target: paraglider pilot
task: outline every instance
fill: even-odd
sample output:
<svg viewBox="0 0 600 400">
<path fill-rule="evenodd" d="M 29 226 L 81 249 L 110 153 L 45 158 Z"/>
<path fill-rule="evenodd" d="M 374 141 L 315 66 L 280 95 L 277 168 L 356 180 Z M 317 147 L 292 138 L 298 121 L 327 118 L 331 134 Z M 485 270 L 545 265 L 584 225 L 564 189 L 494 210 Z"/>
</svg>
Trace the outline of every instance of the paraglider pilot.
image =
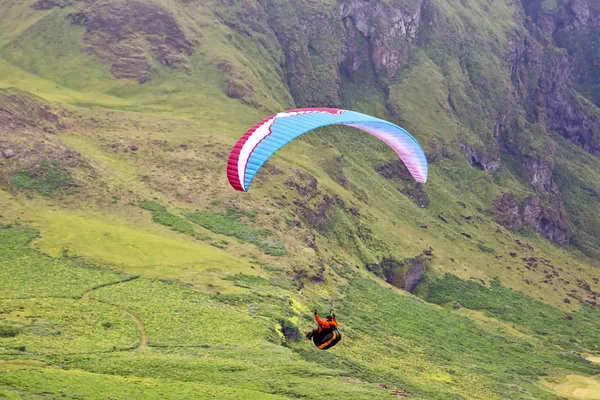
<svg viewBox="0 0 600 400">
<path fill-rule="evenodd" d="M 341 339 L 341 335 L 337 329 L 337 320 L 332 310 L 330 314 L 326 316 L 325 320 L 320 318 L 317 311 L 314 312 L 315 321 L 319 324 L 319 327 L 307 332 L 305 337 L 309 340 L 313 340 L 314 344 L 320 349 L 327 349 L 338 343 Z"/>
</svg>

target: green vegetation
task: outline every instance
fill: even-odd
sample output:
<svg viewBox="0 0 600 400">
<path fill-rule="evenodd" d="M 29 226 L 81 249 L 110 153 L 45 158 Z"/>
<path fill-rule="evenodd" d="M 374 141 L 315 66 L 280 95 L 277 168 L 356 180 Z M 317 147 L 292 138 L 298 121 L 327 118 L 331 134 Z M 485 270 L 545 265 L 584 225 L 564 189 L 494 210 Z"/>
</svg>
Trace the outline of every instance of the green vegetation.
<svg viewBox="0 0 600 400">
<path fill-rule="evenodd" d="M 0 395 L 10 398 L 28 398 L 35 399 L 36 393 L 43 393 L 44 397 L 66 393 L 73 397 L 100 400 L 109 397 L 127 398 L 162 399 L 187 399 L 191 398 L 206 399 L 210 398 L 229 399 L 245 398 L 250 399 L 278 399 L 283 398 L 256 391 L 248 390 L 233 387 L 217 386 L 210 383 L 200 384 L 182 381 L 174 381 L 158 378 L 121 377 L 109 374 L 98 374 L 77 370 L 66 370 L 56 367 L 45 366 L 41 363 L 34 363 L 14 362 L 0 366 Z"/>
<path fill-rule="evenodd" d="M 501 320 L 511 321 L 511 317 L 523 313 L 526 320 L 535 320 L 533 313 L 545 312 L 556 325 L 549 339 L 545 333 L 525 327 L 519 335 L 506 330 L 481 326 L 456 311 L 433 308 L 412 296 L 400 295 L 389 287 L 385 289 L 371 279 L 350 278 L 344 289 L 345 300 L 334 304 L 344 332 L 343 343 L 328 352 L 317 352 L 310 342 L 288 340 L 281 336 L 283 331 L 302 339 L 301 332 L 311 327 L 308 307 L 297 309 L 298 300 L 307 305 L 310 301 L 297 293 L 295 286 L 281 278 L 267 278 L 242 274 L 231 275 L 229 279 L 247 292 L 239 294 L 211 294 L 185 287 L 178 283 L 145 278 L 131 279 L 103 271 L 111 279 L 104 282 L 79 278 L 80 296 L 69 299 L 63 298 L 61 292 L 46 291 L 33 298 L 20 300 L 17 290 L 0 304 L 2 326 L 10 326 L 9 332 L 19 332 L 0 337 L 0 357 L 10 361 L 0 369 L 0 383 L 10 390 L 35 391 L 35 385 L 43 384 L 47 393 L 59 393 L 66 379 L 73 379 L 73 369 L 99 380 L 94 392 L 115 394 L 123 384 L 132 392 L 143 382 L 155 382 L 155 390 L 164 390 L 167 381 L 183 393 L 192 387 L 206 395 L 205 386 L 210 384 L 218 392 L 235 383 L 235 390 L 257 398 L 263 395 L 317 397 L 325 390 L 357 398 L 388 398 L 392 390 L 409 391 L 415 398 L 442 399 L 454 396 L 488 399 L 501 398 L 506 391 L 518 387 L 514 398 L 554 398 L 532 382 L 539 376 L 559 375 L 565 372 L 593 373 L 594 369 L 581 358 L 559 347 L 555 337 L 560 339 L 576 333 L 559 320 L 565 313 L 499 286 L 493 290 L 468 288 L 482 304 L 515 304 L 522 307 L 497 316 Z M 50 260 L 74 277 L 82 267 L 89 278 L 102 271 L 92 266 L 84 267 L 67 259 L 52 259 L 24 246 L 37 234 L 34 230 L 8 227 L 0 231 L 12 263 L 29 262 L 27 281 L 35 282 L 43 278 L 48 288 L 65 284 L 60 268 L 47 269 Z M 577 339 L 588 335 L 588 329 L 597 329 L 597 312 L 587 313 L 572 313 L 575 330 L 585 329 Z M 139 328 L 124 310 L 135 315 L 147 334 L 149 347 L 142 352 L 132 351 L 139 343 Z M 70 368 L 61 372 L 41 364 L 23 368 L 25 360 L 32 357 L 48 363 L 59 363 Z M 89 389 L 83 382 L 69 389 L 86 397 Z M 466 307 L 472 304 L 459 296 L 465 288 L 458 288 L 456 298 Z M 343 265 L 337 269 L 348 277 L 354 275 Z M 51 384 L 42 379 L 42 370 L 53 377 Z M 567 348 L 594 350 L 581 341 L 582 349 L 572 344 Z M 280 273 L 281 269 L 265 266 L 265 272 Z M 472 386 L 477 384 L 479 397 L 473 397 Z M 385 384 L 386 389 L 360 381 Z M 379 334 L 373 335 L 372 326 L 377 326 Z M 378 363 L 369 361 L 377 353 Z M 81 301 L 82 291 L 89 293 Z M 28 293 L 29 288 L 23 288 L 20 293 Z M 430 286 L 429 293 L 438 292 Z M 38 263 L 45 268 L 34 268 Z"/>
<path fill-rule="evenodd" d="M 478 244 L 477 247 L 483 252 L 491 253 L 495 253 L 495 249 L 491 247 L 482 244 Z"/>
<path fill-rule="evenodd" d="M 8 338 L 15 337 L 22 333 L 22 329 L 21 328 L 9 325 L 0 325 L 0 337 L 4 338 Z"/>
<path fill-rule="evenodd" d="M 506 329 L 497 331 L 481 326 L 453 311 L 433 308 L 413 297 L 401 296 L 391 289 L 383 289 L 371 280 L 357 279 L 351 281 L 346 293 L 346 298 L 341 307 L 335 307 L 344 329 L 343 351 L 339 349 L 332 358 L 305 348 L 297 350 L 305 359 L 319 363 L 330 368 L 352 368 L 354 377 L 369 381 L 385 375 L 387 385 L 404 388 L 418 397 L 429 399 L 447 399 L 457 395 L 465 397 L 486 399 L 503 398 L 508 391 L 516 398 L 555 398 L 532 383 L 539 376 L 558 373 L 562 370 L 592 373 L 599 371 L 574 353 L 569 353 L 557 345 L 548 345 L 543 339 L 543 333 L 518 336 L 512 334 Z M 489 296 L 499 303 L 505 299 L 493 292 Z M 378 354 L 376 363 L 366 363 L 374 354 Z M 472 385 L 477 385 L 479 394 L 474 394 Z M 369 327 L 377 327 L 377 334 L 373 334 Z"/>
<path fill-rule="evenodd" d="M 258 276 L 242 274 L 235 274 L 224 279 L 233 281 L 236 286 L 247 288 L 260 288 L 263 290 L 267 287 L 272 286 L 281 288 L 287 290 L 292 290 L 296 288 L 296 284 L 287 277 L 271 277 L 268 279 Z M 270 269 L 265 266 L 265 270 L 267 271 L 282 272 L 275 269 Z"/>
<path fill-rule="evenodd" d="M 2 284 L 0 299 L 11 299 L 31 297 L 36 298 L 55 297 L 76 298 L 80 297 L 90 288 L 121 280 L 122 277 L 108 270 L 89 265 L 76 260 L 59 260 L 42 254 L 38 251 L 25 247 L 32 239 L 36 238 L 38 233 L 34 229 L 15 227 L 5 227 L 0 230 L 0 280 Z"/>
<path fill-rule="evenodd" d="M 256 229 L 242 222 L 241 217 L 243 216 L 254 222 L 256 218 L 256 210 L 246 213 L 241 211 L 236 207 L 227 210 L 226 213 L 219 213 L 208 211 L 198 211 L 186 214 L 186 218 L 191 221 L 215 233 L 235 237 L 240 240 L 254 244 L 262 250 L 265 254 L 275 256 L 285 256 L 287 253 L 284 247 L 278 242 L 267 240 L 266 238 L 272 236 L 272 232 L 267 229 Z"/>
<path fill-rule="evenodd" d="M 20 170 L 14 174 L 11 179 L 12 184 L 18 189 L 25 191 L 33 191 L 42 196 L 49 197 L 53 197 L 60 194 L 73 194 L 76 189 L 76 185 L 69 171 L 56 162 L 43 161 L 38 166 Z"/>
<path fill-rule="evenodd" d="M 123 284 L 104 287 L 94 292 L 91 298 L 112 304 L 121 304 L 134 312 L 144 323 L 152 346 L 217 346 L 229 343 L 243 343 L 250 346 L 257 340 L 260 344 L 261 339 L 269 334 L 269 329 L 266 323 L 225 307 L 213 307 L 214 300 L 212 296 L 185 289 L 175 283 L 138 279 Z M 165 315 L 170 317 L 167 325 L 164 320 Z"/>
<path fill-rule="evenodd" d="M 193 226 L 187 221 L 185 219 L 168 212 L 166 208 L 158 203 L 151 201 L 145 201 L 139 204 L 141 208 L 152 212 L 152 220 L 157 223 L 166 226 L 175 231 L 193 236 L 195 233 Z"/>
<path fill-rule="evenodd" d="M 151 211 L 153 221 L 159 224 L 166 226 L 175 231 L 189 235 L 204 241 L 212 239 L 205 235 L 197 234 L 193 226 L 188 220 L 193 222 L 215 233 L 235 237 L 241 241 L 253 243 L 262 250 L 264 254 L 275 256 L 284 256 L 288 253 L 280 243 L 266 239 L 267 237 L 272 236 L 272 232 L 266 229 L 258 230 L 247 225 L 240 220 L 243 217 L 255 223 L 257 215 L 256 209 L 245 213 L 236 207 L 229 208 L 225 213 L 216 213 L 208 211 L 197 211 L 186 215 L 187 220 L 171 213 L 162 205 L 153 201 L 143 201 L 139 206 L 143 209 Z M 211 242 L 208 244 L 221 249 L 225 249 L 229 242 L 225 240 L 221 240 L 218 242 Z"/>
<path fill-rule="evenodd" d="M 139 338 L 137 327 L 125 313 L 110 305 L 85 302 L 73 299 L 44 298 L 20 300 L 0 300 L 0 318 L 5 318 L 19 323 L 20 334 L 10 338 L 3 338 L 0 347 L 0 355 L 18 355 L 22 353 L 37 355 L 48 355 L 90 353 L 105 351 L 116 351 L 135 348 L 138 344 Z M 110 327 L 103 326 L 106 322 L 110 322 Z"/>
<path fill-rule="evenodd" d="M 550 345 L 554 345 L 574 351 L 585 349 L 596 351 L 600 350 L 600 311 L 590 306 L 584 305 L 580 311 L 567 313 L 542 302 L 534 300 L 522 293 L 514 291 L 503 286 L 498 279 L 493 280 L 489 288 L 477 282 L 462 280 L 447 273 L 443 278 L 436 280 L 428 285 L 426 301 L 441 305 L 456 302 L 462 306 L 474 310 L 482 310 L 490 317 L 507 322 L 530 334 L 540 336 Z"/>
<path fill-rule="evenodd" d="M 272 232 L 266 229 L 255 229 L 241 222 L 239 214 L 234 212 L 221 213 L 217 213 L 206 211 L 198 211 L 187 214 L 185 218 L 213 232 L 251 242 L 255 241 L 260 237 L 267 237 L 272 235 Z"/>
<path fill-rule="evenodd" d="M 600 159 L 585 153 L 582 149 L 555 134 L 554 139 L 558 146 L 558 155 L 555 168 L 555 178 L 557 183 L 563 190 L 563 194 L 568 215 L 572 234 L 571 243 L 591 257 L 597 257 L 600 253 L 598 249 L 595 233 L 600 229 L 600 221 L 591 217 L 600 211 L 600 188 L 598 184 L 600 177 Z"/>
</svg>

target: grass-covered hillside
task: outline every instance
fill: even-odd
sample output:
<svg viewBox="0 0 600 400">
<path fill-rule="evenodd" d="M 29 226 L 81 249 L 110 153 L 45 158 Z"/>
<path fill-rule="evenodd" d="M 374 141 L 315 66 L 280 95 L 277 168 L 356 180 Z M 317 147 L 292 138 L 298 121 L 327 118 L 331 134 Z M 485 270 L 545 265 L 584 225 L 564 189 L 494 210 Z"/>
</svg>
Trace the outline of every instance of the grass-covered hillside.
<svg viewBox="0 0 600 400">
<path fill-rule="evenodd" d="M 371 0 L 309 1 L 44 0 L 0 1 L 0 399 L 65 398 L 306 398 L 521 399 L 600 398 L 600 333 L 598 245 L 600 241 L 600 161 L 595 152 L 600 112 L 581 88 L 583 77 L 570 77 L 572 57 L 529 18 L 530 7 L 516 2 Z M 421 142 L 430 162 L 429 182 L 416 185 L 389 147 L 351 128 L 329 128 L 310 133 L 280 150 L 258 174 L 249 193 L 234 192 L 226 180 L 227 157 L 235 141 L 260 118 L 297 106 L 339 106 L 376 115 L 404 126 Z M 344 340 L 328 351 L 318 351 L 303 335 L 314 326 L 312 312 L 334 308 Z M 413 295 L 403 290 L 416 274 L 418 283 Z"/>
</svg>

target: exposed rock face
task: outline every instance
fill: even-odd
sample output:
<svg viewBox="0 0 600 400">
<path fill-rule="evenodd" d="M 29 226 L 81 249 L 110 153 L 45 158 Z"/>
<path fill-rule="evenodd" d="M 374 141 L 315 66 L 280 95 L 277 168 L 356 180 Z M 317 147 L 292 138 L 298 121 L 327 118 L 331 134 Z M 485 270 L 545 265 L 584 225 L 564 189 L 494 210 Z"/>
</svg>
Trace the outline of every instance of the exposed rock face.
<svg viewBox="0 0 600 400">
<path fill-rule="evenodd" d="M 419 183 L 420 182 L 416 182 L 406 187 L 402 192 L 408 196 L 411 200 L 422 208 L 426 208 L 429 203 L 428 195 L 423 188 L 423 184 Z"/>
<path fill-rule="evenodd" d="M 571 73 L 571 66 L 567 55 L 554 49 L 543 37 L 538 41 L 532 36 L 524 34 L 514 39 L 512 43 L 513 49 L 507 60 L 511 63 L 511 79 L 516 90 L 517 100 L 526 108 L 527 118 L 530 122 L 544 121 L 545 111 L 544 107 L 547 97 L 564 90 Z"/>
<path fill-rule="evenodd" d="M 566 212 L 561 197 L 557 196 L 550 207 L 544 207 L 538 197 L 532 195 L 523 200 L 521 204 L 521 213 L 524 226 L 530 227 L 547 239 L 555 243 L 563 244 L 568 242 L 568 227 L 566 217 Z"/>
<path fill-rule="evenodd" d="M 390 258 L 383 259 L 380 263 L 367 264 L 366 267 L 369 271 L 382 278 L 387 282 L 397 287 L 412 293 L 423 278 L 425 273 L 425 261 L 421 256 L 400 261 Z"/>
<path fill-rule="evenodd" d="M 480 149 L 467 145 L 463 145 L 461 148 L 465 154 L 470 164 L 475 167 L 485 171 L 494 172 L 498 171 L 500 167 L 500 163 L 499 156 L 496 154 L 491 155 L 484 151 Z"/>
<path fill-rule="evenodd" d="M 409 197 L 418 205 L 423 208 L 427 206 L 429 202 L 427 194 L 424 190 L 422 184 L 415 181 L 406 167 L 401 161 L 394 161 L 380 165 L 376 169 L 380 175 L 389 180 L 394 180 L 403 184 L 404 186 L 400 191 Z"/>
<path fill-rule="evenodd" d="M 231 98 L 238 99 L 244 104 L 248 103 L 253 104 L 251 99 L 254 95 L 253 88 L 251 84 L 247 82 L 246 83 L 242 83 L 234 80 L 230 80 L 228 84 L 228 90 L 227 95 Z"/>
<path fill-rule="evenodd" d="M 522 227 L 530 228 L 547 239 L 558 244 L 564 244 L 568 242 L 569 237 L 566 213 L 562 199 L 559 192 L 553 190 L 550 204 L 545 206 L 537 196 L 531 195 L 527 197 L 518 205 L 515 195 L 510 192 L 506 193 L 494 201 L 492 207 L 492 214 L 496 222 L 514 232 Z"/>
<path fill-rule="evenodd" d="M 7 90 L 7 91 L 0 90 L 0 131 L 4 130 L 14 132 L 19 132 L 54 133 L 62 130 L 66 127 L 62 122 L 58 114 L 48 106 L 40 104 L 32 96 L 16 91 Z"/>
<path fill-rule="evenodd" d="M 296 199 L 293 204 L 297 206 L 297 211 L 300 217 L 305 224 L 311 227 L 321 234 L 328 234 L 330 231 L 332 222 L 330 218 L 328 218 L 328 213 L 336 204 L 334 199 L 328 195 L 324 195 L 313 204 L 312 204 L 301 199 Z"/>
<path fill-rule="evenodd" d="M 540 0 L 522 0 L 523 6 L 527 12 L 545 35 L 551 38 L 563 32 L 571 32 L 591 29 L 600 25 L 600 4 L 594 0 L 561 0 L 556 2 L 556 7 L 550 9 L 545 7 Z"/>
<path fill-rule="evenodd" d="M 596 137 L 600 129 L 600 120 L 587 104 L 578 98 L 571 87 L 570 80 L 574 78 L 575 88 L 598 106 L 600 105 L 600 53 L 597 48 L 597 39 L 600 35 L 600 5 L 597 1 L 587 0 L 558 0 L 556 9 L 546 10 L 540 0 L 522 0 L 524 8 L 533 21 L 528 27 L 532 37 L 519 39 L 514 43 L 511 57 L 513 82 L 518 91 L 521 102 L 527 109 L 527 117 L 530 122 L 539 122 L 548 129 L 552 129 L 596 156 L 600 156 L 600 146 Z M 552 45 L 568 49 L 570 57 L 563 51 L 557 51 Z"/>
<path fill-rule="evenodd" d="M 393 161 L 379 165 L 376 169 L 379 174 L 385 178 L 391 180 L 395 180 L 401 182 L 407 182 L 412 178 L 408 170 L 401 161 Z"/>
<path fill-rule="evenodd" d="M 332 220 L 328 218 L 328 214 L 335 206 L 336 202 L 332 197 L 321 193 L 318 189 L 317 180 L 311 175 L 302 171 L 296 170 L 296 177 L 289 176 L 285 181 L 286 186 L 295 188 L 300 197 L 294 200 L 294 204 L 297 208 L 297 214 L 306 225 L 311 227 L 321 234 L 326 234 L 330 231 Z"/>
<path fill-rule="evenodd" d="M 552 179 L 556 154 L 556 148 L 544 130 L 553 130 L 579 145 L 592 154 L 598 154 L 594 137 L 594 117 L 586 114 L 579 101 L 572 97 L 569 82 L 572 72 L 572 66 L 566 54 L 552 48 L 547 39 L 538 34 L 538 40 L 528 36 L 519 39 L 513 43 L 513 52 L 510 59 L 512 65 L 511 76 L 518 100 L 526 110 L 526 121 L 517 121 L 510 127 L 505 128 L 503 134 L 503 145 L 508 152 L 521 157 L 521 177 L 533 186 L 538 193 L 545 195 L 546 206 L 535 196 L 529 196 L 520 205 L 520 223 L 556 243 L 568 243 L 568 230 L 565 208 L 560 191 Z M 496 201 L 494 206 L 498 222 L 512 230 L 519 224 L 514 214 L 514 204 L 509 218 L 506 213 L 496 207 L 502 201 Z M 529 27 L 534 36 L 537 32 L 534 27 Z M 506 225 L 506 218 L 514 223 Z"/>
<path fill-rule="evenodd" d="M 321 2 L 311 2 L 300 0 L 294 0 L 289 3 L 269 2 L 263 2 L 270 26 L 285 55 L 286 76 L 288 85 L 297 106 L 339 106 L 339 85 L 340 79 L 338 66 L 341 55 L 342 42 L 338 39 L 343 37 L 343 27 L 335 9 L 331 9 Z"/>
<path fill-rule="evenodd" d="M 298 328 L 296 327 L 290 322 L 286 320 L 281 322 L 281 330 L 286 340 L 293 342 L 297 342 L 300 336 L 300 334 Z"/>
<path fill-rule="evenodd" d="M 297 106 L 340 106 L 340 86 L 342 70 L 355 72 L 365 65 L 373 67 L 377 74 L 390 79 L 407 64 L 410 47 L 417 37 L 422 18 L 422 7 L 429 0 L 417 0 L 401 4 L 376 0 L 361 1 L 355 0 L 341 0 L 338 7 L 328 3 L 303 0 L 291 0 L 287 2 L 259 1 L 241 1 L 239 12 L 218 14 L 225 20 L 225 24 L 249 36 L 259 32 L 269 41 L 275 38 L 284 55 L 282 61 L 274 53 L 274 62 L 285 66 L 283 74 Z"/>
<path fill-rule="evenodd" d="M 374 0 L 363 1 L 357 0 L 346 0 L 341 2 L 341 17 L 347 29 L 351 29 L 351 25 L 367 39 L 371 51 L 370 58 L 376 70 L 383 73 L 388 77 L 392 77 L 402 68 L 407 65 L 408 53 L 411 43 L 417 38 L 417 34 L 421 20 L 421 8 L 422 2 L 413 2 L 413 4 L 396 4 Z M 344 47 L 343 60 L 348 68 L 355 71 L 368 60 L 357 56 L 356 40 L 350 40 Z"/>
<path fill-rule="evenodd" d="M 571 141 L 577 144 L 590 153 L 600 158 L 600 145 L 597 138 L 597 132 L 600 132 L 600 119 L 589 111 L 587 106 L 576 99 L 570 94 L 555 92 L 547 98 L 546 106 L 548 107 L 546 115 L 549 127 Z"/>
<path fill-rule="evenodd" d="M 309 228 L 313 237 L 308 246 L 320 251 L 315 243 L 315 233 L 331 238 L 334 234 L 341 244 L 346 247 L 348 252 L 356 252 L 360 254 L 365 247 L 387 255 L 390 251 L 386 244 L 374 235 L 373 231 L 362 221 L 361 213 L 351 201 L 349 205 L 344 200 L 336 195 L 332 196 L 321 190 L 315 177 L 306 172 L 295 170 L 295 174 L 287 177 L 284 183 L 289 187 L 295 189 L 297 195 L 293 201 L 295 208 L 295 213 L 302 222 L 301 226 Z M 343 213 L 349 218 L 345 221 L 338 216 Z"/>
<path fill-rule="evenodd" d="M 521 178 L 535 188 L 537 192 L 542 193 L 550 192 L 553 187 L 553 183 L 552 176 L 554 168 L 556 155 L 556 147 L 544 129 L 540 124 L 532 124 L 519 117 L 512 127 L 508 128 L 503 128 L 501 133 L 503 149 L 513 155 L 521 157 Z"/>
<path fill-rule="evenodd" d="M 540 193 L 546 193 L 551 191 L 553 187 L 552 175 L 554 167 L 554 160 L 548 160 L 536 155 L 526 155 L 522 157 L 522 175 L 523 179 L 530 183 Z"/>
<path fill-rule="evenodd" d="M 492 207 L 492 213 L 494 216 L 494 220 L 499 224 L 512 231 L 518 230 L 522 225 L 521 217 L 516 199 L 513 193 L 509 192 L 504 194 L 493 202 Z"/>
<path fill-rule="evenodd" d="M 408 267 L 405 273 L 404 280 L 404 290 L 413 293 L 416 288 L 423 278 L 425 271 L 425 266 L 423 260 L 418 260 L 414 262 Z"/>
<path fill-rule="evenodd" d="M 298 177 L 296 178 L 291 176 L 286 179 L 285 183 L 287 186 L 294 187 L 301 196 L 310 199 L 314 198 L 318 195 L 317 182 L 315 177 L 307 173 L 297 170 L 294 171 Z"/>
<path fill-rule="evenodd" d="M 531 195 L 524 199 L 522 203 L 522 218 L 523 224 L 530 227 L 535 226 L 539 226 L 540 220 L 543 210 L 543 206 L 540 201 L 536 196 Z"/>
</svg>

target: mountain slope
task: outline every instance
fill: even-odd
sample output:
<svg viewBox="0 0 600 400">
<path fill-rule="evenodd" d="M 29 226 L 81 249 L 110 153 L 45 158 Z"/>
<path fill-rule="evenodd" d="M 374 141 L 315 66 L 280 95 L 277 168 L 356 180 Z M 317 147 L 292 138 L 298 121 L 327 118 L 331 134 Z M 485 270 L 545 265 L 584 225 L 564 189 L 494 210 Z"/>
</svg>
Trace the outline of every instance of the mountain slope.
<svg viewBox="0 0 600 400">
<path fill-rule="evenodd" d="M 600 288 L 596 257 L 599 239 L 598 160 L 595 150 L 598 111 L 586 80 L 595 79 L 589 70 L 571 72 L 582 55 L 548 33 L 534 6 L 512 2 L 356 1 L 98 1 L 0 1 L 0 93 L 0 195 L 4 270 L 0 331 L 0 357 L 8 363 L 0 371 L 0 395 L 24 397 L 63 392 L 87 398 L 144 390 L 144 396 L 230 396 L 234 398 L 319 397 L 323 391 L 346 398 L 412 397 L 417 398 L 558 398 L 550 389 L 568 374 L 599 372 L 581 356 L 597 351 L 597 298 Z M 403 125 L 422 143 L 430 161 L 430 181 L 415 185 L 389 148 L 369 136 L 350 129 L 328 128 L 313 132 L 285 147 L 259 173 L 249 194 L 230 189 L 224 174 L 229 149 L 248 127 L 271 113 L 297 106 L 340 106 L 374 114 Z M 318 352 L 301 338 L 313 309 L 337 308 L 345 340 L 329 352 Z M 416 278 L 421 300 L 399 290 Z M 74 276 L 77 290 L 60 292 L 65 276 Z M 138 320 L 149 336 L 148 348 L 140 343 Z M 586 35 L 595 18 L 576 24 Z M 75 323 L 67 316 L 88 313 L 91 317 Z M 62 383 L 75 379 L 81 383 L 66 390 Z M 98 328 L 112 334 L 98 342 Z M 92 393 L 88 380 L 103 388 Z M 35 234 L 12 225 L 36 228 Z"/>
</svg>

